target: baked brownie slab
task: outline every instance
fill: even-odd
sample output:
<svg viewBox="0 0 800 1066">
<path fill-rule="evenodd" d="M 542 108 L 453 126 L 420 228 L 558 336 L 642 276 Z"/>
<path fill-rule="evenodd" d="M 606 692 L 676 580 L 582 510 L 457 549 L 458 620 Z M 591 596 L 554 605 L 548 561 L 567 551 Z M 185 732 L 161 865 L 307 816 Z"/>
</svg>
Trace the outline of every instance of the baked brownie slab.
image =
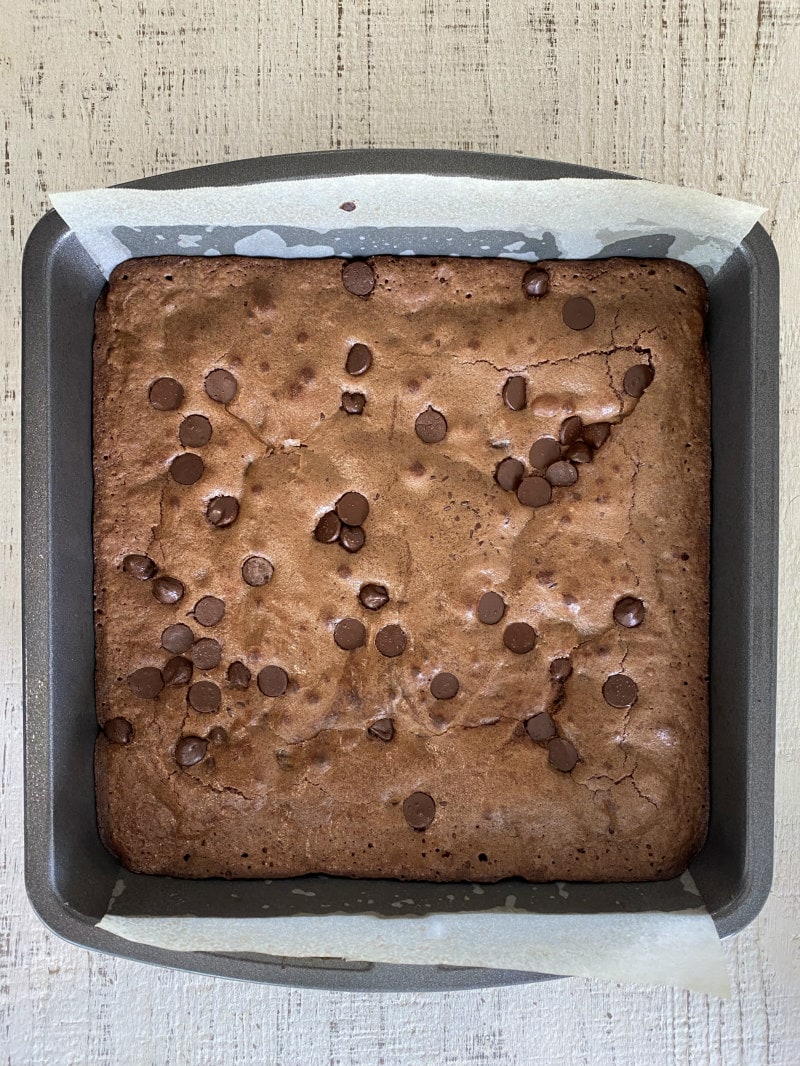
<svg viewBox="0 0 800 1066">
<path fill-rule="evenodd" d="M 97 310 L 94 384 L 97 713 L 96 783 L 102 839 L 130 870 L 190 877 L 274 877 L 313 873 L 432 880 L 645 880 L 682 872 L 704 837 L 707 812 L 707 660 L 709 496 L 709 379 L 703 339 L 706 287 L 690 266 L 667 260 L 552 261 L 534 265 L 495 259 L 380 257 L 366 261 L 165 257 L 127 261 L 115 270 Z"/>
</svg>

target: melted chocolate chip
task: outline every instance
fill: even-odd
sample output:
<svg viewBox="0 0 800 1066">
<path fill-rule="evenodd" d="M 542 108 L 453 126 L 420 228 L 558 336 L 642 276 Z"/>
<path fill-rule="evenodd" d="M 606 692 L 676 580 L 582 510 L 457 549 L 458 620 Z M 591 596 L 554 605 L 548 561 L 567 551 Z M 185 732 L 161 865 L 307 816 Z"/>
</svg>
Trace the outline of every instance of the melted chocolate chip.
<svg viewBox="0 0 800 1066">
<path fill-rule="evenodd" d="M 158 568 L 156 564 L 151 558 L 146 555 L 140 554 L 131 554 L 124 557 L 122 561 L 122 568 L 125 573 L 139 580 L 145 581 L 150 580 L 156 575 Z"/>
<path fill-rule="evenodd" d="M 202 447 L 208 443 L 212 435 L 212 427 L 210 421 L 205 416 L 198 414 L 193 414 L 185 417 L 179 429 L 179 440 L 184 447 L 193 448 Z"/>
<path fill-rule="evenodd" d="M 503 635 L 503 644 L 511 651 L 516 654 L 527 654 L 534 648 L 536 641 L 536 635 L 534 630 L 529 624 L 522 622 L 508 624 Z"/>
<path fill-rule="evenodd" d="M 204 464 L 201 457 L 192 453 L 183 453 L 174 458 L 170 466 L 170 473 L 174 481 L 179 484 L 188 486 L 194 484 L 201 478 L 204 471 Z"/>
<path fill-rule="evenodd" d="M 260 587 L 266 584 L 272 579 L 274 572 L 274 567 L 270 560 L 264 557 L 255 555 L 247 558 L 242 566 L 242 577 L 246 584 L 252 587 Z"/>
<path fill-rule="evenodd" d="M 175 748 L 175 760 L 178 765 L 185 768 L 190 767 L 200 762 L 204 757 L 207 751 L 208 743 L 205 739 L 195 736 L 185 736 L 178 741 Z"/>
<path fill-rule="evenodd" d="M 216 527 L 221 528 L 229 526 L 235 522 L 239 513 L 239 503 L 234 497 L 222 495 L 216 497 L 209 502 L 206 512 L 206 516 L 211 524 Z"/>
<path fill-rule="evenodd" d="M 180 581 L 172 577 L 166 576 L 155 578 L 151 587 L 152 594 L 160 603 L 169 605 L 177 603 L 184 596 L 184 586 Z"/>
<path fill-rule="evenodd" d="M 203 680 L 192 684 L 188 691 L 187 698 L 189 705 L 196 711 L 200 713 L 216 713 L 221 705 L 221 692 L 218 686 L 211 681 Z"/>
<path fill-rule="evenodd" d="M 347 526 L 343 526 L 339 538 L 339 542 L 344 549 L 350 553 L 356 553 L 364 546 L 366 538 L 363 528 L 359 526 L 353 527 Z"/>
<path fill-rule="evenodd" d="M 489 625 L 493 625 L 499 622 L 505 613 L 506 605 L 501 596 L 495 592 L 490 591 L 483 594 L 478 604 L 477 611 L 478 619 L 483 623 Z"/>
<path fill-rule="evenodd" d="M 248 687 L 252 676 L 251 672 L 243 662 L 239 661 L 234 661 L 229 666 L 227 672 L 227 680 L 230 686 L 235 688 L 244 689 Z"/>
<path fill-rule="evenodd" d="M 438 700 L 449 700 L 455 697 L 459 693 L 460 685 L 458 678 L 454 674 L 446 672 L 439 672 L 432 680 L 430 686 L 430 693 Z"/>
<path fill-rule="evenodd" d="M 194 640 L 193 633 L 189 626 L 183 623 L 176 623 L 165 628 L 161 635 L 161 644 L 162 648 L 175 654 L 180 654 L 187 650 L 191 647 Z"/>
<path fill-rule="evenodd" d="M 219 744 L 227 742 L 228 734 L 224 728 L 219 726 L 215 726 L 208 733 L 207 738 L 210 742 Z"/>
<path fill-rule="evenodd" d="M 360 590 L 358 596 L 360 603 L 367 609 L 374 611 L 379 610 L 388 603 L 390 598 L 388 592 L 384 586 L 370 583 L 363 586 Z"/>
<path fill-rule="evenodd" d="M 278 697 L 284 694 L 288 685 L 288 676 L 285 670 L 278 666 L 274 665 L 270 665 L 263 668 L 259 673 L 257 677 L 257 682 L 259 690 L 266 696 L 274 698 Z"/>
<path fill-rule="evenodd" d="M 560 459 L 561 451 L 559 443 L 556 439 L 547 436 L 543 436 L 536 441 L 532 446 L 529 453 L 529 460 L 534 470 L 544 472 L 553 463 Z"/>
<path fill-rule="evenodd" d="M 221 646 L 219 642 L 213 638 L 200 638 L 193 646 L 191 654 L 195 666 L 199 669 L 205 671 L 213 669 L 217 667 L 221 659 Z"/>
<path fill-rule="evenodd" d="M 508 378 L 502 390 L 502 397 L 505 404 L 510 410 L 515 411 L 523 410 L 526 406 L 526 396 L 527 394 L 525 377 L 520 376 L 513 376 Z"/>
<path fill-rule="evenodd" d="M 624 375 L 623 386 L 625 393 L 634 398 L 639 398 L 653 381 L 654 377 L 654 372 L 650 366 L 646 364 L 639 364 L 628 369 Z"/>
<path fill-rule="evenodd" d="M 431 796 L 422 792 L 414 792 L 403 801 L 403 813 L 407 822 L 412 828 L 421 830 L 427 828 L 434 820 L 436 809 L 435 803 Z"/>
<path fill-rule="evenodd" d="M 350 651 L 363 646 L 366 642 L 366 627 L 357 619 L 349 617 L 340 620 L 334 628 L 334 640 L 338 647 L 346 651 Z"/>
<path fill-rule="evenodd" d="M 342 495 L 336 503 L 335 508 L 337 515 L 345 525 L 354 527 L 361 526 L 368 516 L 369 512 L 369 503 L 363 495 L 357 492 L 350 491 Z"/>
<path fill-rule="evenodd" d="M 155 699 L 163 689 L 164 683 L 161 671 L 154 667 L 144 667 L 133 672 L 128 678 L 129 688 L 136 697 L 142 699 Z"/>
<path fill-rule="evenodd" d="M 635 628 L 643 623 L 645 615 L 645 605 L 640 599 L 628 596 L 621 599 L 617 602 L 614 608 L 613 613 L 614 620 L 620 625 L 627 628 Z"/>
<path fill-rule="evenodd" d="M 169 411 L 177 409 L 183 403 L 184 391 L 182 385 L 173 378 L 165 377 L 156 380 L 151 386 L 149 392 L 149 400 L 154 409 L 161 411 Z"/>
<path fill-rule="evenodd" d="M 568 448 L 565 458 L 573 463 L 582 464 L 591 462 L 593 458 L 593 452 L 589 445 L 580 440 Z"/>
<path fill-rule="evenodd" d="M 429 405 L 425 410 L 418 415 L 415 421 L 415 431 L 420 440 L 427 444 L 440 443 L 447 434 L 447 422 L 443 414 Z"/>
<path fill-rule="evenodd" d="M 527 270 L 523 277 L 522 286 L 527 297 L 540 297 L 545 295 L 549 289 L 549 275 L 542 269 L 535 267 Z"/>
<path fill-rule="evenodd" d="M 559 431 L 559 440 L 562 445 L 569 446 L 575 443 L 580 437 L 583 426 L 580 416 L 572 415 L 565 419 L 561 424 Z"/>
<path fill-rule="evenodd" d="M 570 461 L 560 460 L 551 465 L 547 470 L 545 476 L 548 482 L 555 487 L 566 487 L 575 484 L 578 479 L 578 470 Z"/>
<path fill-rule="evenodd" d="M 407 637 L 401 626 L 397 624 L 390 624 L 379 630 L 375 638 L 375 644 L 379 652 L 386 657 L 397 657 L 403 653 L 407 644 Z"/>
<path fill-rule="evenodd" d="M 600 422 L 587 425 L 583 428 L 582 435 L 583 440 L 595 450 L 599 449 L 609 438 L 611 430 L 610 424 L 605 422 Z"/>
<path fill-rule="evenodd" d="M 531 739 L 538 742 L 547 741 L 556 735 L 556 730 L 554 721 L 550 714 L 545 712 L 541 712 L 528 719 L 525 723 L 526 730 Z"/>
<path fill-rule="evenodd" d="M 558 683 L 563 683 L 572 675 L 573 668 L 569 657 L 560 657 L 551 661 L 549 669 L 551 679 Z"/>
<path fill-rule="evenodd" d="M 220 368 L 212 371 L 205 377 L 205 391 L 212 400 L 222 404 L 227 404 L 233 400 L 238 390 L 238 384 L 236 378 L 229 371 Z"/>
<path fill-rule="evenodd" d="M 123 745 L 129 744 L 133 736 L 134 731 L 133 727 L 129 721 L 123 717 L 115 717 L 105 722 L 103 726 L 103 732 L 108 740 L 113 743 Z"/>
<path fill-rule="evenodd" d="M 352 376 L 358 376 L 362 375 L 368 371 L 372 362 L 372 356 L 371 349 L 366 345 L 362 343 L 355 343 L 350 349 L 346 359 L 345 368 L 346 372 Z"/>
<path fill-rule="evenodd" d="M 334 543 L 338 540 L 342 527 L 341 521 L 335 511 L 328 511 L 320 518 L 315 529 L 314 535 L 316 540 L 321 543 L 328 544 Z"/>
<path fill-rule="evenodd" d="M 517 489 L 517 498 L 522 505 L 533 507 L 540 507 L 550 503 L 552 496 L 552 490 L 550 484 L 545 478 L 537 476 L 529 476 L 522 479 Z"/>
<path fill-rule="evenodd" d="M 638 687 L 633 679 L 622 673 L 617 673 L 609 676 L 602 688 L 602 693 L 605 700 L 612 707 L 621 709 L 631 707 L 636 702 L 638 694 Z"/>
<path fill-rule="evenodd" d="M 392 719 L 388 718 L 383 718 L 375 721 L 369 726 L 367 731 L 370 736 L 385 742 L 391 741 L 394 735 L 394 727 Z"/>
<path fill-rule="evenodd" d="M 565 301 L 562 310 L 562 317 L 564 322 L 569 328 L 577 331 L 585 329 L 591 326 L 595 319 L 595 309 L 593 303 L 585 297 L 573 297 Z"/>
<path fill-rule="evenodd" d="M 548 743 L 548 759 L 551 765 L 556 769 L 562 772 L 569 772 L 574 768 L 578 761 L 578 754 L 571 742 L 563 738 L 555 738 Z"/>
<path fill-rule="evenodd" d="M 196 603 L 194 609 L 194 618 L 201 625 L 205 627 L 211 627 L 218 624 L 223 618 L 225 611 L 225 603 L 220 599 L 213 596 L 205 596 Z"/>
<path fill-rule="evenodd" d="M 164 682 L 166 686 L 176 686 L 190 683 L 193 669 L 192 662 L 188 659 L 182 656 L 173 656 L 165 665 L 163 671 Z"/>
<path fill-rule="evenodd" d="M 350 415 L 361 415 L 364 409 L 366 402 L 365 394 L 359 393 L 344 392 L 342 395 L 341 405 L 341 409 Z"/>
<path fill-rule="evenodd" d="M 495 479 L 502 489 L 515 492 L 524 475 L 525 468 L 522 462 L 514 458 L 509 457 L 502 460 L 497 466 L 495 472 Z"/>
<path fill-rule="evenodd" d="M 342 272 L 342 282 L 345 290 L 354 295 L 363 297 L 367 296 L 373 291 L 375 283 L 374 271 L 369 263 L 359 260 L 354 260 L 343 265 Z"/>
</svg>

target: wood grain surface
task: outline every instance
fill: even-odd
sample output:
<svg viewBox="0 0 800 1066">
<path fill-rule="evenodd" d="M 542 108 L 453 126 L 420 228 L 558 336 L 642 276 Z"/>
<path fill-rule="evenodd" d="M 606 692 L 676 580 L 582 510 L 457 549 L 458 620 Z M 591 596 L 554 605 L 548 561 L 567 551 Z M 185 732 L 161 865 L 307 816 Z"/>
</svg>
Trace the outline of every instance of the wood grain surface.
<svg viewBox="0 0 800 1066">
<path fill-rule="evenodd" d="M 800 588 L 800 427 L 800 186 L 798 129 L 800 0 L 337 0 L 0 0 L 0 350 L 2 410 L 0 625 L 2 629 L 0 925 L 0 1062 L 14 1064 L 272 1063 L 281 1065 L 416 1064 L 787 1064 L 800 1062 L 798 831 L 800 824 Z M 438 146 L 553 157 L 759 201 L 780 256 L 782 272 L 782 554 L 777 807 L 777 859 L 774 892 L 758 921 L 725 946 L 736 991 L 730 1003 L 667 990 L 631 989 L 581 979 L 475 993 L 370 997 L 275 989 L 163 971 L 88 953 L 57 940 L 32 916 L 22 883 L 22 791 L 18 469 L 20 256 L 27 233 L 47 206 L 47 191 L 99 186 L 165 170 L 254 155 L 355 146 Z"/>
</svg>

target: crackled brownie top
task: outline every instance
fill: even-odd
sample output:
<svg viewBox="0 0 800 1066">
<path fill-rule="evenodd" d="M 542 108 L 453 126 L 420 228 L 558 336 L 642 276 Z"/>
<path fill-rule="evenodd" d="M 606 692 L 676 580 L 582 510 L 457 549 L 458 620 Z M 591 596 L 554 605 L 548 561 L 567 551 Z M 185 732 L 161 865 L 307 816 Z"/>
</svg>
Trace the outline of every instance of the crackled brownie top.
<svg viewBox="0 0 800 1066">
<path fill-rule="evenodd" d="M 429 879 L 640 879 L 669 876 L 685 867 L 705 828 L 709 378 L 702 344 L 705 287 L 693 269 L 674 261 L 545 262 L 380 257 L 369 261 L 162 257 L 118 266 L 98 310 L 95 350 L 95 525 L 97 609 L 98 809 L 104 840 L 134 870 L 190 876 L 276 876 L 313 872 Z"/>
</svg>

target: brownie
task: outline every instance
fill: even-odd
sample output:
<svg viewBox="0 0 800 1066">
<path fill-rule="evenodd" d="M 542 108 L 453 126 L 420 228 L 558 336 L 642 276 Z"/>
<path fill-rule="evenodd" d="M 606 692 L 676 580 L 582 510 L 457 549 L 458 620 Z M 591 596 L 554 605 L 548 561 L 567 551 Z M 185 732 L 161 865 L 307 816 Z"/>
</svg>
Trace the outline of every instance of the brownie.
<svg viewBox="0 0 800 1066">
<path fill-rule="evenodd" d="M 710 376 L 703 341 L 706 289 L 692 267 L 670 260 L 548 261 L 533 266 L 509 259 L 382 257 L 366 260 L 164 257 L 126 261 L 114 271 L 96 312 L 94 383 L 97 746 L 95 782 L 103 841 L 131 871 L 190 877 L 282 877 L 309 873 L 428 880 L 652 880 L 680 874 L 702 842 L 706 827 Z"/>
</svg>

